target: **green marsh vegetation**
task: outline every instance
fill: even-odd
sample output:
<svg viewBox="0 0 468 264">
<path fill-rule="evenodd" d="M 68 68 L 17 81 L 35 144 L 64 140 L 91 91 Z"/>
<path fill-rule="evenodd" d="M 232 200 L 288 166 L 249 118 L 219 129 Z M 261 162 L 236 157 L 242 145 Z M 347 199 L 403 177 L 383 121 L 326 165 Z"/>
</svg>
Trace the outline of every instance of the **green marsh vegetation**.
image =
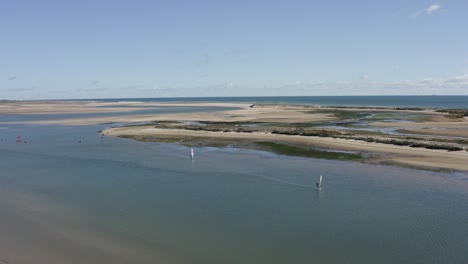
<svg viewBox="0 0 468 264">
<path fill-rule="evenodd" d="M 358 154 L 344 152 L 320 150 L 311 148 L 294 146 L 286 144 L 278 143 L 267 141 L 243 140 L 226 138 L 200 137 L 181 136 L 159 135 L 146 136 L 136 135 L 122 135 L 121 137 L 140 141 L 149 142 L 170 143 L 174 143 L 189 147 L 217 147 L 221 148 L 226 147 L 230 147 L 268 151 L 282 155 L 303 157 L 334 160 L 343 160 L 356 161 L 363 160 L 362 156 Z"/>
<path fill-rule="evenodd" d="M 284 144 L 266 141 L 262 141 L 254 143 L 257 145 L 260 150 L 265 150 L 270 151 L 274 153 L 284 155 L 305 157 L 314 158 L 336 160 L 351 160 L 355 161 L 364 159 L 361 155 L 353 153 L 338 152 L 321 150 L 314 149 L 310 148 L 300 147 Z"/>
<path fill-rule="evenodd" d="M 371 113 L 367 112 L 364 112 L 351 110 L 347 110 L 327 109 L 316 109 L 318 110 L 308 111 L 305 113 L 318 114 L 326 114 L 331 115 L 333 116 L 339 120 L 356 119 L 363 118 L 369 115 Z"/>
</svg>

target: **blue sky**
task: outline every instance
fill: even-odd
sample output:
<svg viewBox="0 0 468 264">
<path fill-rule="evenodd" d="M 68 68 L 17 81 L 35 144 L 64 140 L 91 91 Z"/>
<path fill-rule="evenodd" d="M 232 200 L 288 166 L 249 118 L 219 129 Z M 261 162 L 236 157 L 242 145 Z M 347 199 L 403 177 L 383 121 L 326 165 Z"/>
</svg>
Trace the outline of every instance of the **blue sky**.
<svg viewBox="0 0 468 264">
<path fill-rule="evenodd" d="M 468 94 L 468 1 L 421 1 L 417 0 L 375 1 L 203 1 L 135 1 L 104 0 L 100 1 L 0 0 L 0 99 L 35 99 L 133 97 L 212 96 L 285 95 L 347 95 Z"/>
</svg>

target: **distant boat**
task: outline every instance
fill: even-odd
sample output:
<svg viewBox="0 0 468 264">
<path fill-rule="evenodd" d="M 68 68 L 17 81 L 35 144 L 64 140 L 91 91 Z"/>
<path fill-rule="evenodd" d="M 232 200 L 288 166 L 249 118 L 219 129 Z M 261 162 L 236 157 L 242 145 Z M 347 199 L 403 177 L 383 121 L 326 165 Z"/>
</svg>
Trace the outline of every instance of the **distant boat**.
<svg viewBox="0 0 468 264">
<path fill-rule="evenodd" d="M 318 190 L 322 190 L 322 183 L 323 177 L 321 174 L 318 182 L 316 182 L 316 189 Z"/>
<path fill-rule="evenodd" d="M 191 149 L 190 154 L 190 159 L 192 159 L 193 161 L 194 157 L 194 151 L 195 150 Z"/>
</svg>

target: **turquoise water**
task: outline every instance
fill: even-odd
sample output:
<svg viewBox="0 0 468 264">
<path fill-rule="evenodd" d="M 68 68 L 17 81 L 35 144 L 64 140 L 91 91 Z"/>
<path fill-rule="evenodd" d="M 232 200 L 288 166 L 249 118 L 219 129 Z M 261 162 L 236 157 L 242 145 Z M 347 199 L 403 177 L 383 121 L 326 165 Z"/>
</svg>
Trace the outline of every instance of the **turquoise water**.
<svg viewBox="0 0 468 264">
<path fill-rule="evenodd" d="M 179 145 L 147 143 L 117 138 L 105 138 L 102 143 L 97 132 L 106 126 L 56 126 L 0 125 L 0 213 L 0 257 L 12 263 L 55 263 L 51 259 L 61 263 L 357 263 L 468 263 L 468 173 L 440 173 L 392 167 L 281 156 L 264 152 L 230 149 L 204 148 L 196 149 L 196 161 L 188 160 L 188 149 Z M 324 173 L 324 191 L 318 192 L 312 188 L 320 173 Z M 18 133 L 28 140 L 28 144 L 15 144 Z"/>
<path fill-rule="evenodd" d="M 468 109 L 468 96 L 463 95 L 459 96 L 300 96 L 256 97 L 204 97 L 182 98 L 141 98 L 119 99 L 95 99 L 98 101 L 117 101 L 130 100 L 148 102 L 171 102 L 175 101 L 186 102 L 233 102 L 256 103 L 291 104 L 304 104 L 313 105 L 336 106 L 375 106 L 398 107 L 410 107 L 433 108 L 463 108 Z"/>
</svg>

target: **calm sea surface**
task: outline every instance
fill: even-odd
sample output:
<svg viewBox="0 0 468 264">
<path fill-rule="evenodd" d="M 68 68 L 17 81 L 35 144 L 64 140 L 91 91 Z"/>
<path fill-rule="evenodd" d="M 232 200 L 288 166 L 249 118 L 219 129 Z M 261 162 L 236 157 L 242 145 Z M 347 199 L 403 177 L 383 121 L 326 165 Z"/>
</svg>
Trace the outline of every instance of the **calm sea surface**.
<svg viewBox="0 0 468 264">
<path fill-rule="evenodd" d="M 0 124 L 0 257 L 10 263 L 113 263 L 321 263 L 325 264 L 346 263 L 366 264 L 383 263 L 468 263 L 468 173 L 441 173 L 367 164 L 289 157 L 248 150 L 205 148 L 196 149 L 196 161 L 188 160 L 188 149 L 179 145 L 147 143 L 117 138 L 105 138 L 102 143 L 97 132 L 107 126 L 41 126 Z M 324 189 L 321 193 L 311 188 L 322 172 L 324 176 Z M 28 140 L 28 144 L 15 144 L 17 134 Z M 15 120 L 15 116 L 9 116 L 9 121 Z M 39 119 L 50 116 L 34 116 Z"/>
</svg>

